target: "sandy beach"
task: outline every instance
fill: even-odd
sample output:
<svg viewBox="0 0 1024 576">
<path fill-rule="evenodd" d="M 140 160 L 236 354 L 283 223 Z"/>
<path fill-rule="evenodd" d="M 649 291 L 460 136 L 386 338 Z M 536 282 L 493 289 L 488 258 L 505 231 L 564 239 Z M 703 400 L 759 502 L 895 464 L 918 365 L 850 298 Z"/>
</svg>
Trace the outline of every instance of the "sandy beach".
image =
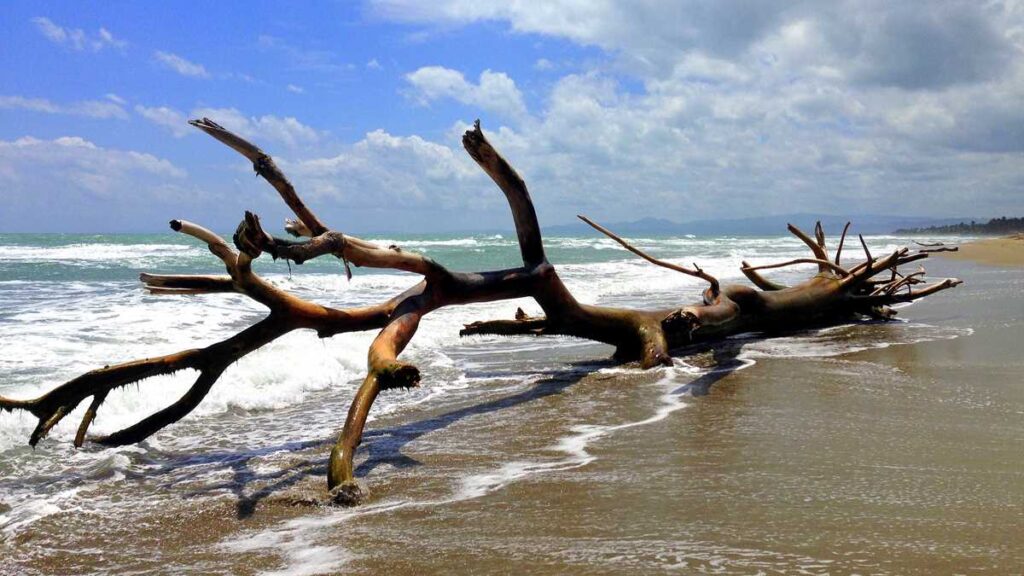
<svg viewBox="0 0 1024 576">
<path fill-rule="evenodd" d="M 956 293 L 900 310 L 910 324 L 873 323 L 841 327 L 815 338 L 795 336 L 807 345 L 804 357 L 773 358 L 771 340 L 738 340 L 711 352 L 696 352 L 678 360 L 676 369 L 644 373 L 587 360 L 601 357 L 600 347 L 579 349 L 577 363 L 551 370 L 524 388 L 496 375 L 486 396 L 454 394 L 447 404 L 376 420 L 360 453 L 358 474 L 374 491 L 370 502 L 353 509 L 326 508 L 310 501 L 323 491 L 324 456 L 331 438 L 228 456 L 181 454 L 173 465 L 102 487 L 95 498 L 117 498 L 120 491 L 153 491 L 153 506 L 125 517 L 67 512 L 47 516 L 28 531 L 0 543 L 3 573 L 38 573 L 377 574 L 559 574 L 684 573 L 851 574 L 1020 573 L 1024 568 L 1019 542 L 1024 535 L 1024 393 L 1019 342 L 1024 333 L 1024 274 L 1020 269 L 980 266 L 959 259 L 932 262 L 934 276 L 955 275 L 967 281 Z M 944 336 L 915 343 L 914 327 L 942 326 Z M 181 474 L 201 462 L 222 468 L 219 476 Z M 836 354 L 836 344 L 856 341 L 852 352 Z"/>
<path fill-rule="evenodd" d="M 1024 233 L 1010 236 L 977 240 L 961 245 L 957 252 L 942 252 L 937 254 L 943 257 L 962 260 L 967 260 L 995 266 L 1024 266 Z"/>
<path fill-rule="evenodd" d="M 1024 576 L 1024 1 L 848 2 L 366 0 L 236 4 L 225 2 L 34 2 L 4 1 L 0 133 L 0 576 L 621 576 L 713 574 L 744 576 Z"/>
</svg>

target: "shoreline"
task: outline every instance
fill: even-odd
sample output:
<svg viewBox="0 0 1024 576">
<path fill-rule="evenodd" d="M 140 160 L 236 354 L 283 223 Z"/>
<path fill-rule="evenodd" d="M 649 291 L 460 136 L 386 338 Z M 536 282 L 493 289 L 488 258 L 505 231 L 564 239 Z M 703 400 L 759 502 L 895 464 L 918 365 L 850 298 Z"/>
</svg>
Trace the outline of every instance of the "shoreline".
<svg viewBox="0 0 1024 576">
<path fill-rule="evenodd" d="M 1015 347 L 1024 328 L 1020 310 L 1022 269 L 978 266 L 969 261 L 938 260 L 928 270 L 936 276 L 956 275 L 968 280 L 955 300 L 922 301 L 900 312 L 909 323 L 865 323 L 817 334 L 744 341 L 680 359 L 675 381 L 660 383 L 659 373 L 625 370 L 600 363 L 601 349 L 570 353 L 587 364 L 575 368 L 568 358 L 548 358 L 557 369 L 530 369 L 544 376 L 525 384 L 499 373 L 412 410 L 379 416 L 358 457 L 359 477 L 371 487 L 371 501 L 350 509 L 317 506 L 310 497 L 323 491 L 324 459 L 333 437 L 261 447 L 188 452 L 152 468 L 139 459 L 125 477 L 99 482 L 109 474 L 97 469 L 73 488 L 102 501 L 152 492 L 147 507 L 126 517 L 65 511 L 48 517 L 0 544 L 0 574 L 159 572 L 319 574 L 534 573 L 539 575 L 688 572 L 767 573 L 1017 573 L 1024 565 L 1024 556 L 1015 545 L 1024 511 L 1017 498 L 1022 482 L 1024 391 L 1018 382 L 1024 367 Z M 247 419 L 308 416 L 277 410 L 242 414 Z M 452 359 L 468 369 L 472 355 Z M 772 353 L 780 345 L 791 349 L 785 356 Z"/>
<path fill-rule="evenodd" d="M 957 260 L 965 260 L 992 266 L 1020 267 L 1024 266 L 1024 233 L 1019 233 L 1014 235 L 996 238 L 988 238 L 974 241 L 961 245 L 957 252 L 937 252 L 935 256 Z"/>
</svg>

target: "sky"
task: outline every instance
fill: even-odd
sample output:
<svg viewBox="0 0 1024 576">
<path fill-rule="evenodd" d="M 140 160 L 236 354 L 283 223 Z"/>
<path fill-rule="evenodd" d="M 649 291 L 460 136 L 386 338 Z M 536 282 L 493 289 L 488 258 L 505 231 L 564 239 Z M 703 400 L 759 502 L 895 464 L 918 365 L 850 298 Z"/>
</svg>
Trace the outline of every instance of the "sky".
<svg viewBox="0 0 1024 576">
<path fill-rule="evenodd" d="M 170 218 L 184 218 L 218 230 L 232 230 L 247 208 L 273 224 L 291 214 L 242 157 L 187 124 L 189 118 L 208 117 L 248 138 L 272 155 L 319 217 L 335 230 L 428 232 L 509 229 L 512 222 L 502 195 L 461 148 L 460 135 L 478 117 L 491 140 L 528 182 L 542 226 L 569 222 L 580 212 L 609 223 L 653 217 L 680 221 L 804 213 L 979 217 L 1022 214 L 1024 206 L 1024 2 L 971 0 L 962 2 L 599 0 L 368 0 L 364 2 L 243 3 L 207 2 L 4 2 L 0 11 L 0 232 L 144 232 L 164 230 Z"/>
</svg>

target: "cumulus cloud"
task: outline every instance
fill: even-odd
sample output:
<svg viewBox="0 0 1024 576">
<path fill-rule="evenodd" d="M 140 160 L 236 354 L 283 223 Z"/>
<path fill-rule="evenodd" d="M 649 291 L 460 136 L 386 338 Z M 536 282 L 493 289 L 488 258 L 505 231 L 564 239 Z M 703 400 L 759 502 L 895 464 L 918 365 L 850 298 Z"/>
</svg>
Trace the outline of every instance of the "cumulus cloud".
<svg viewBox="0 0 1024 576">
<path fill-rule="evenodd" d="M 25 137 L 10 141 L 0 141 L 0 185 L 5 191 L 5 211 L 0 216 L 0 227 L 10 230 L 35 228 L 44 230 L 65 227 L 72 227 L 89 213 L 115 205 L 127 207 L 156 199 L 168 199 L 169 188 L 160 182 L 173 183 L 186 177 L 186 172 L 166 160 L 142 152 L 104 148 L 80 137 L 70 136 L 47 140 Z M 39 221 L 41 213 L 46 215 L 46 222 Z"/>
<path fill-rule="evenodd" d="M 719 59 L 741 59 L 766 38 L 798 23 L 818 40 L 799 55 L 820 65 L 838 66 L 855 81 L 907 87 L 927 87 L 991 77 L 999 73 L 1016 51 L 1006 36 L 1007 29 L 994 12 L 1012 10 L 1001 3 L 987 4 L 954 0 L 930 3 L 926 6 L 894 2 L 847 0 L 808 3 L 767 0 L 753 3 L 740 0 L 609 1 L 577 2 L 573 0 L 554 0 L 539 6 L 532 2 L 513 0 L 442 0 L 426 3 L 409 0 L 376 0 L 373 4 L 380 15 L 400 21 L 450 25 L 486 21 L 505 21 L 513 31 L 565 38 L 584 45 L 601 47 L 626 59 L 632 71 L 656 76 L 687 54 L 698 53 Z"/>
<path fill-rule="evenodd" d="M 101 28 L 94 34 L 90 34 L 79 28 L 62 27 L 45 17 L 36 17 L 31 20 L 40 33 L 51 42 L 78 51 L 87 51 L 98 52 L 106 48 L 111 48 L 123 50 L 127 47 L 127 42 L 117 38 L 105 28 Z"/>
<path fill-rule="evenodd" d="M 405 79 L 413 88 L 412 96 L 423 105 L 442 98 L 450 98 L 465 104 L 484 110 L 491 111 L 509 118 L 520 119 L 526 116 L 527 112 L 522 95 L 511 78 L 504 73 L 487 70 L 481 73 L 477 84 L 467 81 L 461 72 L 440 66 L 426 66 L 406 75 Z"/>
<path fill-rule="evenodd" d="M 168 160 L 143 152 L 102 147 L 79 136 L 66 136 L 48 140 L 25 136 L 12 141 L 0 140 L 0 186 L 4 191 L 5 210 L 0 211 L 0 229 L 35 231 L 70 230 L 87 231 L 152 228 L 184 203 L 196 201 L 202 197 L 187 183 L 188 173 Z M 115 221 L 118 214 L 133 216 Z"/>
<path fill-rule="evenodd" d="M 413 207 L 444 208 L 489 206 L 499 197 L 478 184 L 482 182 L 480 170 L 465 154 L 446 145 L 425 140 L 418 136 L 395 136 L 383 130 L 374 130 L 340 154 L 324 158 L 314 158 L 284 163 L 284 167 L 310 197 L 329 198 L 348 209 L 390 207 L 406 208 Z"/>
<path fill-rule="evenodd" d="M 387 19 L 448 28 L 482 22 L 504 23 L 515 33 L 554 37 L 603 50 L 606 57 L 558 80 L 551 87 L 541 111 L 495 136 L 535 185 L 559 191 L 558 203 L 593 206 L 595 213 L 633 201 L 648 216 L 652 207 L 674 219 L 816 210 L 845 213 L 888 211 L 893 193 L 916 199 L 915 210 L 934 215 L 1012 211 L 1008 198 L 1024 183 L 1024 9 L 1019 3 L 944 1 L 918 5 L 877 1 L 793 2 L 692 1 L 580 2 L 556 0 L 539 5 L 515 0 L 442 0 L 428 4 L 403 0 L 378 0 L 372 3 L 377 14 Z M 449 97 L 481 108 L 480 87 L 455 70 L 430 66 L 406 77 L 422 102 Z M 557 218 L 570 216 L 565 206 Z"/>
<path fill-rule="evenodd" d="M 156 125 L 168 130 L 176 137 L 182 137 L 197 132 L 188 125 L 188 119 L 207 117 L 246 138 L 262 144 L 273 143 L 293 148 L 299 148 L 317 143 L 322 135 L 315 129 L 302 123 L 293 117 L 282 117 L 273 115 L 249 116 L 234 108 L 223 108 L 201 107 L 193 109 L 189 115 L 175 108 L 163 106 L 149 107 L 137 104 L 134 111 L 140 116 Z"/>
<path fill-rule="evenodd" d="M 772 27 L 791 3 L 775 0 L 768 0 L 752 3 L 741 0 L 723 0 L 707 3 L 700 0 L 644 1 L 622 2 L 611 0 L 580 2 L 572 0 L 555 0 L 541 4 L 520 0 L 443 0 L 427 3 L 410 0 L 375 0 L 372 5 L 380 16 L 399 21 L 449 25 L 488 21 L 506 22 L 514 32 L 562 37 L 587 46 L 595 46 L 611 51 L 621 51 L 640 62 L 661 64 L 688 50 L 698 47 L 715 54 L 735 54 Z"/>
<path fill-rule="evenodd" d="M 29 98 L 21 96 L 0 96 L 0 109 L 15 109 L 50 114 L 61 114 L 103 119 L 115 118 L 120 120 L 128 117 L 122 105 L 124 102 L 111 99 L 103 100 L 89 100 L 63 104 L 55 103 L 45 98 Z"/>
<path fill-rule="evenodd" d="M 470 119 L 482 113 L 488 136 L 529 182 L 543 223 L 566 222 L 581 210 L 608 221 L 655 215 L 680 220 L 806 211 L 852 214 L 891 211 L 894 196 L 906 202 L 909 210 L 934 216 L 996 214 L 1017 209 L 1024 179 L 1024 3 L 940 1 L 914 5 L 879 1 L 792 2 L 601 1 L 440 0 L 428 3 L 405 0 L 373 0 L 375 14 L 432 31 L 487 22 L 489 30 L 506 26 L 521 43 L 540 48 L 530 59 L 539 73 L 466 70 L 453 65 L 421 67 L 405 75 L 402 94 L 420 104 L 457 101 L 470 109 L 438 120 L 452 129 L 437 139 L 373 129 L 355 144 L 344 144 L 292 117 L 246 114 L 233 108 L 185 110 L 137 105 L 134 113 L 178 136 L 190 133 L 184 119 L 206 115 L 262 145 L 284 147 L 278 162 L 309 198 L 330 198 L 320 210 L 388 210 L 385 227 L 403 207 L 411 224 L 422 228 L 427 212 L 447 221 L 436 226 L 459 227 L 465 218 L 446 216 L 443 209 L 475 209 L 473 223 L 509 223 L 500 194 L 460 148 L 459 137 Z M 298 69 L 335 73 L 353 69 L 335 54 L 294 46 L 274 37 L 260 37 L 260 47 Z M 0 105 L 58 114 L 75 106 L 23 98 Z M 561 39 L 558 52 L 543 52 L 551 44 L 534 37 Z M 538 98 L 527 109 L 522 87 Z M 567 43 L 587 48 L 575 52 Z"/>
<path fill-rule="evenodd" d="M 299 147 L 314 144 L 319 140 L 320 134 L 313 128 L 300 122 L 295 117 L 281 117 L 273 115 L 253 116 L 247 116 L 235 108 L 198 108 L 192 111 L 192 118 L 209 117 L 229 129 L 245 137 L 257 142 L 275 142 L 290 147 Z"/>
<path fill-rule="evenodd" d="M 59 137 L 50 141 L 26 136 L 12 141 L 0 141 L 0 156 L 6 168 L 19 161 L 29 161 L 38 166 L 63 167 L 84 177 L 82 186 L 97 193 L 106 195 L 112 191 L 109 187 L 94 185 L 104 180 L 112 180 L 127 173 L 146 173 L 181 179 L 186 176 L 186 172 L 168 161 L 145 153 L 103 148 L 83 138 L 75 136 Z M 13 171 L 4 170 L 9 176 Z M 32 171 L 19 171 L 24 174 Z"/>
<path fill-rule="evenodd" d="M 154 56 L 155 60 L 163 66 L 183 76 L 198 78 L 208 78 L 210 75 L 203 65 L 192 62 L 176 54 L 162 51 L 155 51 Z"/>
</svg>

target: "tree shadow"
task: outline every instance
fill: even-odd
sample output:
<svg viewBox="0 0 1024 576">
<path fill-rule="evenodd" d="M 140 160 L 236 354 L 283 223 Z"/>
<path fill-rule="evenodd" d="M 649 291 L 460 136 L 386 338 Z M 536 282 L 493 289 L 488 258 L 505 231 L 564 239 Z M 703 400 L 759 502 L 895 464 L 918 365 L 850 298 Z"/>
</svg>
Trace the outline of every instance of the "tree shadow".
<svg viewBox="0 0 1024 576">
<path fill-rule="evenodd" d="M 406 446 L 426 434 L 438 431 L 467 418 L 493 413 L 559 394 L 601 368 L 620 365 L 611 359 L 575 362 L 566 367 L 545 372 L 527 371 L 476 370 L 467 372 L 467 376 L 477 379 L 505 379 L 539 374 L 540 378 L 523 390 L 513 394 L 400 425 L 367 430 L 358 454 L 366 456 L 354 471 L 357 477 L 364 478 L 380 467 L 388 465 L 401 469 L 423 465 L 420 461 L 403 453 Z M 230 479 L 189 492 L 189 497 L 227 490 L 235 494 L 237 518 L 244 519 L 252 516 L 260 502 L 312 476 L 324 478 L 328 466 L 320 452 L 289 467 L 265 473 L 253 470 L 253 461 L 259 457 L 282 452 L 300 452 L 316 448 L 325 448 L 333 445 L 333 436 L 324 439 L 280 444 L 251 451 L 180 455 L 160 453 L 165 462 L 158 470 L 137 474 L 147 476 L 176 473 L 176 477 L 162 486 L 167 488 L 223 468 L 231 471 Z M 690 381 L 672 390 L 671 394 L 701 397 L 709 394 L 713 387 L 731 374 L 753 363 L 740 357 L 746 345 L 774 337 L 812 333 L 815 327 L 778 333 L 746 333 L 720 340 L 681 347 L 670 351 L 677 362 L 684 358 L 692 360 L 703 372 Z M 295 505 L 318 505 L 323 502 L 315 498 L 295 499 Z M 180 477 L 182 469 L 195 466 L 196 470 Z M 256 483 L 262 486 L 249 493 Z"/>
<path fill-rule="evenodd" d="M 326 477 L 327 465 L 321 454 L 273 472 L 259 472 L 252 467 L 255 460 L 272 454 L 303 451 L 333 445 L 332 437 L 320 440 L 293 442 L 246 451 L 182 455 L 160 453 L 162 464 L 159 468 L 134 475 L 140 477 L 155 477 L 174 474 L 174 478 L 159 486 L 168 489 L 223 469 L 230 470 L 230 478 L 186 492 L 186 498 L 228 491 L 236 498 L 236 516 L 241 520 L 252 516 L 260 502 L 312 476 Z M 602 367 L 616 365 L 611 361 L 573 363 L 570 368 L 541 373 L 541 378 L 521 392 L 486 402 L 468 406 L 428 418 L 393 427 L 367 430 L 360 452 L 368 456 L 355 470 L 356 477 L 364 477 L 383 464 L 403 468 L 421 465 L 419 461 L 402 453 L 405 446 L 423 435 L 440 430 L 469 417 L 496 412 L 560 393 Z M 316 505 L 321 503 L 315 498 L 293 500 L 294 505 Z M 492 373 L 491 377 L 509 377 L 510 372 Z M 251 490 L 258 483 L 259 489 Z M 194 470 L 182 473 L 190 467 Z"/>
<path fill-rule="evenodd" d="M 708 345 L 701 348 L 700 352 L 710 351 L 713 361 L 713 367 L 692 381 L 673 390 L 672 394 L 678 395 L 689 394 L 695 397 L 706 396 L 715 384 L 736 371 L 750 365 L 750 361 L 745 361 L 739 358 L 743 346 L 750 341 L 757 339 L 754 335 L 748 338 L 740 338 L 719 342 L 715 345 Z M 691 355 L 697 351 L 688 348 L 684 351 Z"/>
<path fill-rule="evenodd" d="M 295 453 L 333 445 L 333 437 L 323 439 L 285 443 L 252 450 L 180 455 L 149 448 L 162 463 L 158 468 L 128 475 L 141 478 L 170 477 L 158 486 L 164 490 L 192 481 L 203 482 L 202 477 L 221 470 L 231 471 L 228 479 L 185 492 L 186 497 L 204 496 L 228 491 L 236 498 L 236 516 L 240 519 L 251 518 L 260 502 L 311 477 L 323 478 L 327 472 L 327 463 L 319 452 L 292 465 L 268 472 L 255 470 L 257 459 L 274 454 Z M 570 367 L 541 373 L 541 377 L 526 389 L 511 395 L 468 406 L 423 419 L 391 427 L 367 430 L 359 452 L 367 456 L 355 469 L 356 477 L 364 478 L 378 468 L 385 465 L 401 468 L 420 466 L 421 462 L 402 452 L 408 444 L 429 433 L 438 431 L 470 417 L 493 413 L 559 394 L 601 368 L 618 365 L 614 360 L 575 362 Z M 712 386 L 736 370 L 749 364 L 738 358 L 743 346 L 754 337 L 678 349 L 674 356 L 692 356 L 710 351 L 712 363 L 707 372 L 671 392 L 677 395 L 705 396 L 711 391 Z M 322 503 L 317 497 L 290 500 L 293 505 L 318 505 Z M 510 372 L 487 372 L 488 376 L 494 378 L 510 377 Z"/>
<path fill-rule="evenodd" d="M 495 412 L 558 394 L 601 368 L 615 365 L 612 361 L 588 361 L 573 364 L 569 369 L 549 372 L 527 389 L 515 394 L 486 402 L 465 407 L 433 417 L 390 428 L 371 430 L 364 435 L 364 440 L 373 439 L 363 443 L 368 456 L 355 470 L 357 476 L 364 477 L 377 467 L 386 464 L 399 468 L 418 466 L 420 462 L 403 454 L 402 449 L 409 443 L 426 434 L 440 430 L 466 418 Z"/>
</svg>

